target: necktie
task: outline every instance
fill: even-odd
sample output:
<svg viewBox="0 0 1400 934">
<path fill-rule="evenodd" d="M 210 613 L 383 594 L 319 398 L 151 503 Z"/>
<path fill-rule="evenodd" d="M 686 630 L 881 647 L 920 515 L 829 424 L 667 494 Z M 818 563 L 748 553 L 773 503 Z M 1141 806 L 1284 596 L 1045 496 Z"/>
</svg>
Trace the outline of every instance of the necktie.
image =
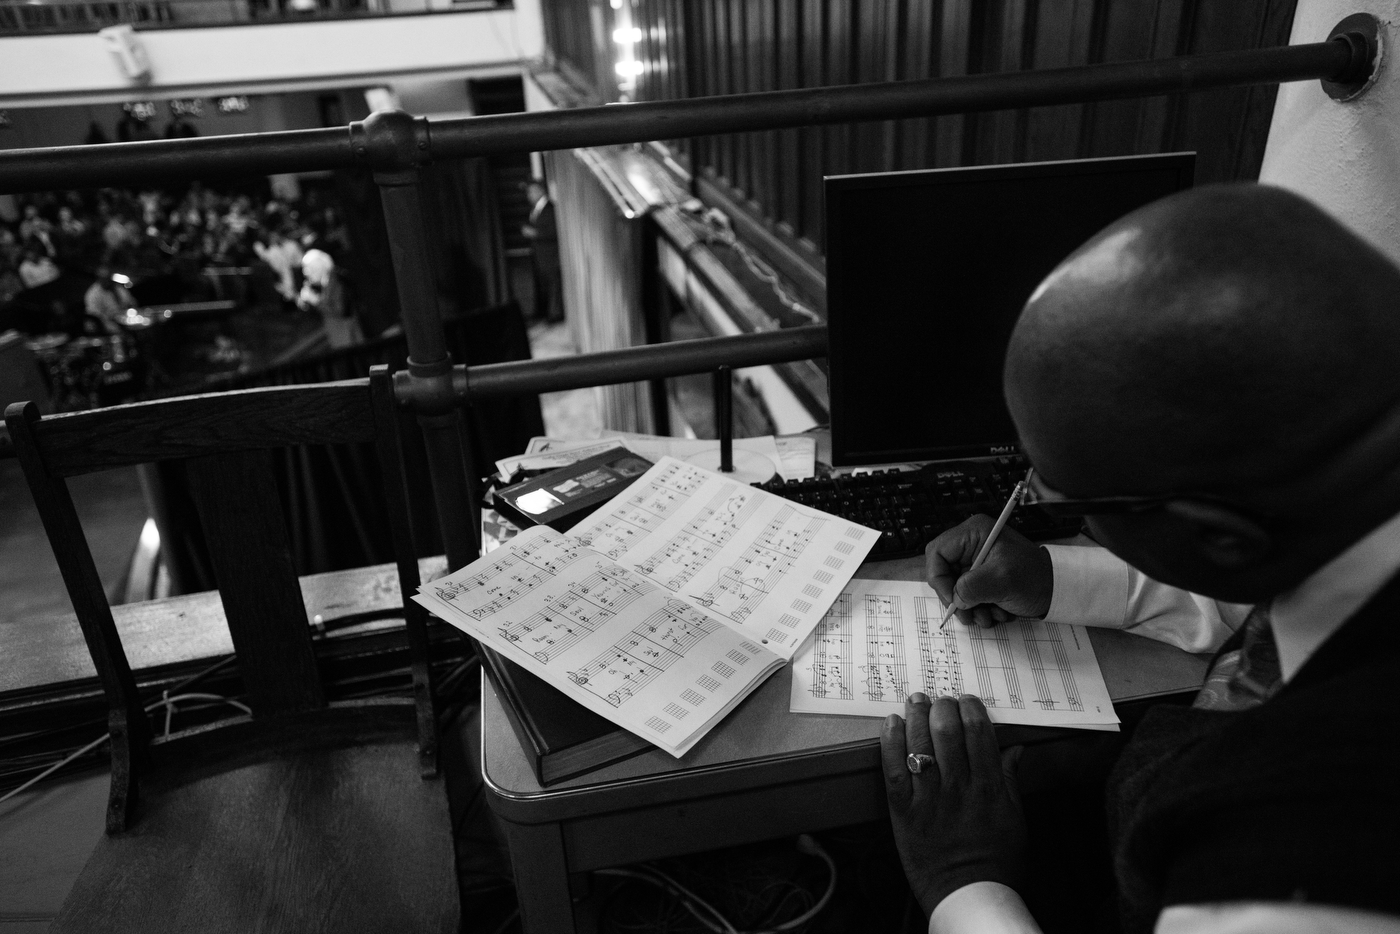
<svg viewBox="0 0 1400 934">
<path fill-rule="evenodd" d="M 1276 692 L 1282 682 L 1277 646 L 1273 636 L 1269 602 L 1256 605 L 1242 625 L 1242 639 L 1238 648 L 1221 653 L 1214 662 L 1193 705 L 1199 709 L 1235 712 L 1245 710 L 1261 704 Z"/>
</svg>

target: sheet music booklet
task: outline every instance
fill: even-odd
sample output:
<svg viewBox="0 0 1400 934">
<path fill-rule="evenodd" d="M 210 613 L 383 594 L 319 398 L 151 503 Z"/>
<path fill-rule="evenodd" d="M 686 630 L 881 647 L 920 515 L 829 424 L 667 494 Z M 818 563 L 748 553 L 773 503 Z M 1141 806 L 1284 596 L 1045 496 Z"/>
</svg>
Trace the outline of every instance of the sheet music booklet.
<svg viewBox="0 0 1400 934">
<path fill-rule="evenodd" d="M 664 457 L 625 491 L 566 535 L 540 525 L 526 530 L 499 549 L 452 574 L 424 585 L 413 600 L 605 718 L 679 758 L 772 673 L 782 667 L 816 626 L 878 539 L 878 532 L 789 501 L 671 457 Z"/>
</svg>

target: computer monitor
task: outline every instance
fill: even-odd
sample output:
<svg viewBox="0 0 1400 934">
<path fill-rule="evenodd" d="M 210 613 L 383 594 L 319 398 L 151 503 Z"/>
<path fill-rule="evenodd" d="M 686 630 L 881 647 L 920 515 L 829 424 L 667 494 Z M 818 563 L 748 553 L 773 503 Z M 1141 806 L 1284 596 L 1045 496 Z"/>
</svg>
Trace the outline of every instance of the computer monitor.
<svg viewBox="0 0 1400 934">
<path fill-rule="evenodd" d="M 1108 224 L 1137 208 L 1193 184 L 1195 153 L 1172 154 L 828 177 L 825 181 L 830 399 L 833 464 L 840 466 L 898 463 L 1015 452 L 1016 434 L 1002 396 L 1002 371 L 1007 343 L 1016 319 L 1035 287 L 1057 264 Z"/>
</svg>

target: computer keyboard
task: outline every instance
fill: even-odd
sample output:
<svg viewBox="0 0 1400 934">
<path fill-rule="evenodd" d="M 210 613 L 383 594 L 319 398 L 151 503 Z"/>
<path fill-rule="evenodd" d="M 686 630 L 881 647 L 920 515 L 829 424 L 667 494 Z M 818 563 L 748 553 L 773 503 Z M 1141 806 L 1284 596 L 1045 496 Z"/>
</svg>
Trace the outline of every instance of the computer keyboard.
<svg viewBox="0 0 1400 934">
<path fill-rule="evenodd" d="M 775 494 L 883 532 L 867 560 L 886 560 L 922 554 L 926 544 L 943 531 L 978 513 L 998 517 L 1016 483 L 1024 477 L 1029 466 L 1024 457 L 1010 456 L 980 460 L 944 461 L 911 471 L 879 470 L 864 474 L 790 481 L 777 478 L 755 486 Z M 1007 523 L 1034 541 L 1072 536 L 1080 530 L 1080 519 L 1054 519 L 1035 506 L 1019 506 Z"/>
</svg>

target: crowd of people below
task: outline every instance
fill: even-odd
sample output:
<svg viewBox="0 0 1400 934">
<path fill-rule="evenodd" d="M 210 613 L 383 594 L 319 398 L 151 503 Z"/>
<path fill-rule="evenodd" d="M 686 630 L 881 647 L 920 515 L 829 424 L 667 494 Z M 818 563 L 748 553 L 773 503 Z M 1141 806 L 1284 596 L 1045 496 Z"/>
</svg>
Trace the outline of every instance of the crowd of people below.
<svg viewBox="0 0 1400 934">
<path fill-rule="evenodd" d="M 315 190 L 299 201 L 242 192 L 221 192 L 196 182 L 181 190 L 168 189 L 76 191 L 0 197 L 0 308 L 66 276 L 91 280 L 78 308 L 69 290 L 44 302 L 44 330 L 76 332 L 114 325 L 115 318 L 138 303 L 196 301 L 233 296 L 246 301 L 249 281 L 268 282 L 277 302 L 353 317 L 343 297 L 336 308 L 320 308 L 321 293 L 337 267 L 346 267 L 350 250 L 348 233 L 338 210 Z M 314 253 L 313 262 L 304 268 L 305 259 Z"/>
</svg>

